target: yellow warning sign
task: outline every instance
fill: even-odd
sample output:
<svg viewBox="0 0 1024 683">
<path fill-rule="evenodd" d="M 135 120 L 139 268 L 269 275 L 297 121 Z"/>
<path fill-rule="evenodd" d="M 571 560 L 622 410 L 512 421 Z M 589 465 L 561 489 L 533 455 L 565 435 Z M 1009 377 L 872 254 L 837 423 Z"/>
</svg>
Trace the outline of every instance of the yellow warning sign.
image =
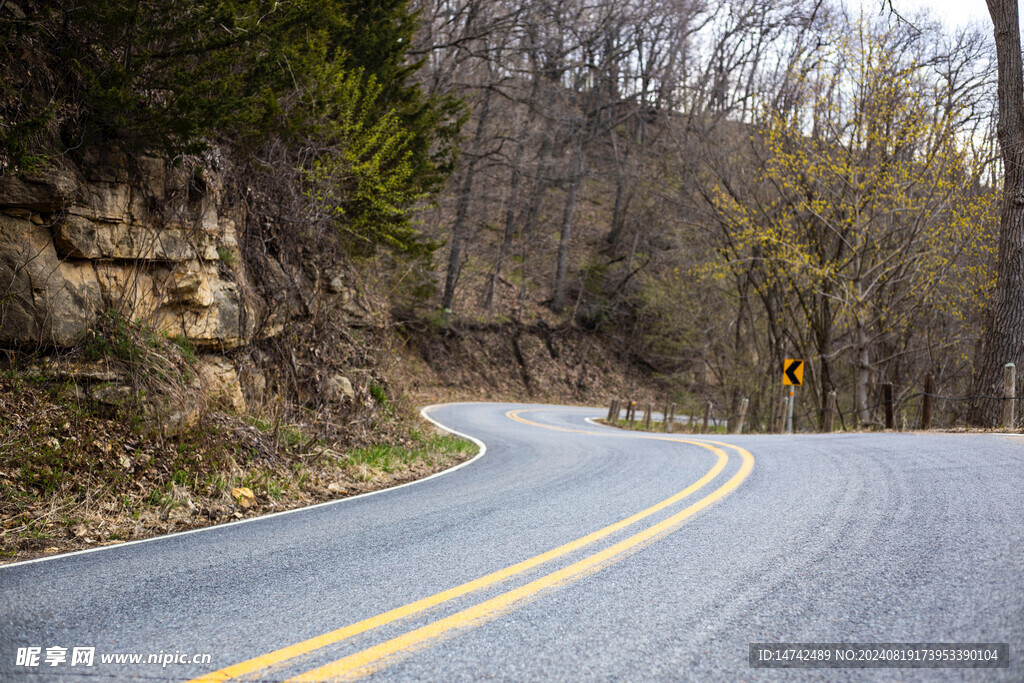
<svg viewBox="0 0 1024 683">
<path fill-rule="evenodd" d="M 783 384 L 789 386 L 798 386 L 802 385 L 802 381 L 804 369 L 804 362 L 800 359 L 785 359 L 783 370 Z"/>
</svg>

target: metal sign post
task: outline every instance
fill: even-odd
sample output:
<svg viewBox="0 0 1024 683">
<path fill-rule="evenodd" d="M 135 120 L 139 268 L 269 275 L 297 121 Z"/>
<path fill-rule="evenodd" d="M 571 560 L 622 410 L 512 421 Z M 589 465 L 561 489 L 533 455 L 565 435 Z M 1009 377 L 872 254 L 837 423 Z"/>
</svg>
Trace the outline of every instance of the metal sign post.
<svg viewBox="0 0 1024 683">
<path fill-rule="evenodd" d="M 787 434 L 793 434 L 793 419 L 794 401 L 795 389 L 790 388 L 788 397 L 788 401 L 786 423 L 786 430 Z"/>
<path fill-rule="evenodd" d="M 790 387 L 789 391 L 786 418 L 786 434 L 793 434 L 793 418 L 795 395 L 795 390 L 793 387 L 802 385 L 802 381 L 804 366 L 804 362 L 800 359 L 785 359 L 783 369 L 783 384 Z"/>
</svg>

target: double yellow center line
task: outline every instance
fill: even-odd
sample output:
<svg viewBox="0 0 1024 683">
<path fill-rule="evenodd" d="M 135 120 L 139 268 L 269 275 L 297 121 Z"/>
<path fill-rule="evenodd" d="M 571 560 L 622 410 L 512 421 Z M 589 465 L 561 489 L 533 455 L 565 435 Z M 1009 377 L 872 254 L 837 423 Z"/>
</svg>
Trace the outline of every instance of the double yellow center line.
<svg viewBox="0 0 1024 683">
<path fill-rule="evenodd" d="M 367 675 L 386 667 L 394 660 L 461 630 L 480 624 L 515 608 L 542 592 L 576 580 L 605 566 L 676 528 L 690 517 L 734 490 L 750 473 L 755 460 L 746 449 L 718 442 L 703 442 L 664 436 L 629 433 L 594 432 L 541 424 L 521 417 L 522 409 L 506 413 L 510 419 L 534 426 L 561 431 L 619 437 L 652 439 L 697 445 L 716 454 L 716 463 L 700 479 L 676 494 L 627 518 L 573 541 L 518 563 L 455 587 L 324 634 L 199 677 L 188 683 L 223 681 L 288 666 L 290 660 L 396 621 L 414 616 L 451 600 L 489 587 L 581 549 L 642 520 L 691 495 L 714 480 L 726 466 L 729 456 L 719 445 L 731 449 L 740 455 L 742 462 L 736 473 L 714 491 L 675 514 L 627 538 L 558 570 L 448 616 L 290 679 L 296 681 L 349 680 Z"/>
</svg>

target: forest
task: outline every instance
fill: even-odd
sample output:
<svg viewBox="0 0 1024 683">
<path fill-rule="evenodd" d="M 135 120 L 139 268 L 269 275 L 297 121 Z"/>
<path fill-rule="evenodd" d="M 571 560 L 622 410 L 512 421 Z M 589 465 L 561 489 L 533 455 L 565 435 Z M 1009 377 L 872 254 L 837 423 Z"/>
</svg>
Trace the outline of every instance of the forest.
<svg viewBox="0 0 1024 683">
<path fill-rule="evenodd" d="M 385 284 L 397 329 L 450 331 L 536 324 L 581 332 L 606 341 L 616 359 L 688 410 L 712 401 L 720 418 L 733 417 L 742 398 L 750 399 L 749 426 L 770 431 L 781 409 L 780 368 L 785 357 L 807 360 L 798 418 L 806 429 L 821 424 L 827 395 L 835 390 L 842 428 L 878 425 L 879 386 L 892 382 L 903 423 L 915 423 L 925 377 L 933 377 L 940 423 L 993 423 L 992 381 L 977 379 L 992 299 L 996 298 L 1005 161 L 998 136 L 997 53 L 991 25 L 951 29 L 927 14 L 902 14 L 890 3 L 854 5 L 808 0 L 379 0 L 235 0 L 100 2 L 92 0 L 24 1 L 3 15 L 0 174 L 21 174 L 99 144 L 186 162 L 220 152 L 230 158 L 236 200 L 265 221 L 245 235 L 243 248 L 298 261 L 313 257 L 355 264 Z"/>
<path fill-rule="evenodd" d="M 614 339 L 626 358 L 666 379 L 691 414 L 711 400 L 720 416 L 731 418 L 747 397 L 755 429 L 772 430 L 781 409 L 780 369 L 785 358 L 807 359 L 807 374 L 801 396 L 804 427 L 820 426 L 828 392 L 838 394 L 838 424 L 851 429 L 879 424 L 880 385 L 892 382 L 904 424 L 916 424 L 924 378 L 933 375 L 944 424 L 960 421 L 971 407 L 972 381 L 994 284 L 1003 168 L 996 137 L 995 55 L 989 26 L 950 30 L 928 15 L 901 16 L 887 5 L 858 8 L 820 2 L 498 2 L 482 1 L 422 3 L 417 8 L 422 26 L 411 54 L 424 60 L 417 77 L 427 93 L 458 93 L 468 110 L 458 164 L 437 206 L 424 212 L 424 230 L 446 243 L 438 262 L 444 277 L 439 302 L 452 316 L 491 320 L 555 314 L 559 320 Z"/>
</svg>

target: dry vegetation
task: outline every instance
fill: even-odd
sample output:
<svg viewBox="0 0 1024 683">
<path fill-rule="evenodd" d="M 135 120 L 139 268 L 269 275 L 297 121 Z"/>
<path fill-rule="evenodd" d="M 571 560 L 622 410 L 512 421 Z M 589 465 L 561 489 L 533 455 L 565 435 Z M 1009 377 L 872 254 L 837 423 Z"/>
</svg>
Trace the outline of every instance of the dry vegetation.
<svg viewBox="0 0 1024 683">
<path fill-rule="evenodd" d="M 417 0 L 421 23 L 416 50 L 432 56 L 417 76 L 427 89 L 462 94 L 469 113 L 460 162 L 435 211 L 426 214 L 425 231 L 445 244 L 435 263 L 444 273 L 440 304 L 453 327 L 498 323 L 532 326 L 538 319 L 600 338 L 623 366 L 671 379 L 660 400 L 715 404 L 717 415 L 733 415 L 746 397 L 750 429 L 768 430 L 783 406 L 779 377 L 784 357 L 806 359 L 807 375 L 798 420 L 821 425 L 828 395 L 835 390 L 843 423 L 867 428 L 881 423 L 877 397 L 886 383 L 893 383 L 898 402 L 907 403 L 933 375 L 940 395 L 975 398 L 974 402 L 943 402 L 936 423 L 962 424 L 971 405 L 987 403 L 973 384 L 986 307 L 994 286 L 1000 186 L 994 120 L 992 37 L 977 27 L 950 31 L 922 12 L 901 21 L 834 2 L 740 0 L 639 2 L 507 2 L 503 0 Z"/>
<path fill-rule="evenodd" d="M 437 433 L 431 425 L 394 421 L 376 431 L 375 441 L 336 450 L 306 433 L 304 426 L 210 411 L 195 425 L 173 438 L 145 433 L 128 421 L 103 417 L 95 404 L 81 400 L 73 384 L 10 369 L 0 376 L 0 559 L 14 560 L 149 537 L 297 507 L 395 485 L 446 468 L 471 456 L 477 448 L 468 441 Z M 254 492 L 256 505 L 243 509 L 231 491 L 242 486 Z"/>
</svg>

